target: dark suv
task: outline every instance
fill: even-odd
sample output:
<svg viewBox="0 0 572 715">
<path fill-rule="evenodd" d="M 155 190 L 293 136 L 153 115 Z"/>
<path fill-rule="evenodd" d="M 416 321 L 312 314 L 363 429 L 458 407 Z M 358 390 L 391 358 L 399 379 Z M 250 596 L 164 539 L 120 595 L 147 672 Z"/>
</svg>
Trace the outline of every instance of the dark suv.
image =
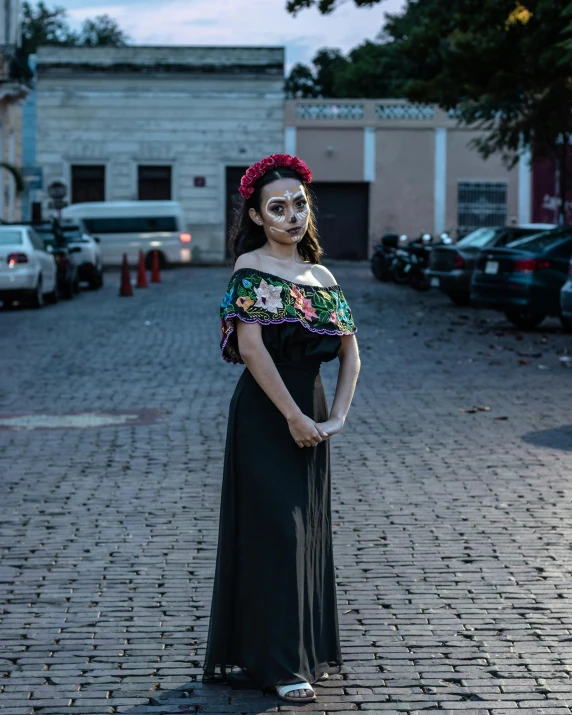
<svg viewBox="0 0 572 715">
<path fill-rule="evenodd" d="M 53 254 L 57 265 L 57 280 L 58 292 L 63 298 L 71 299 L 75 293 L 79 293 L 79 277 L 76 256 L 80 251 L 80 247 L 69 246 L 65 235 L 56 221 L 50 222 L 46 221 L 41 223 L 33 223 L 32 225 L 37 234 L 42 238 L 47 251 Z"/>
</svg>

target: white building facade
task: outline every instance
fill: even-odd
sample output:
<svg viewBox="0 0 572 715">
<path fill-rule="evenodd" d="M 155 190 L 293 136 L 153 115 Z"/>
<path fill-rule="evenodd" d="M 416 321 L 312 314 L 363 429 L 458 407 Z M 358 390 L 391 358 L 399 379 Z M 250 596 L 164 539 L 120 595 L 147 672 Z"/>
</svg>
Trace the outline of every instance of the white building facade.
<svg viewBox="0 0 572 715">
<path fill-rule="evenodd" d="M 36 158 L 44 173 L 44 188 L 55 180 L 65 181 L 70 202 L 97 200 L 173 199 L 182 203 L 192 240 L 193 262 L 219 263 L 225 260 L 227 232 L 241 174 L 252 163 L 269 154 L 284 151 L 284 48 L 228 47 L 137 47 L 111 48 L 40 47 L 37 54 L 37 115 Z M 45 193 L 41 197 L 46 210 L 49 199 Z"/>
<path fill-rule="evenodd" d="M 17 167 L 21 164 L 22 130 L 22 118 L 21 104 L 30 90 L 23 81 L 21 70 L 15 63 L 16 53 L 20 43 L 19 4 L 18 0 L 3 0 L 0 6 L 0 162 L 6 162 Z M 0 169 L 0 218 L 9 221 L 20 220 L 20 201 L 16 191 L 16 186 L 13 176 L 4 169 Z"/>
</svg>

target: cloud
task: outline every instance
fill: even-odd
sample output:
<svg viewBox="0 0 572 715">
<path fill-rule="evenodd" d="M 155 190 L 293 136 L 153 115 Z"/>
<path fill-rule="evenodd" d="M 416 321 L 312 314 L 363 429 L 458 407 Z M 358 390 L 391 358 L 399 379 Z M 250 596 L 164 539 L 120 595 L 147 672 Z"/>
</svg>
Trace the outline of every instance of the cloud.
<svg viewBox="0 0 572 715">
<path fill-rule="evenodd" d="M 213 0 L 162 0 L 159 10 L 156 0 L 128 0 L 114 4 L 93 0 L 86 6 L 79 0 L 67 0 L 68 16 L 73 26 L 78 26 L 86 18 L 106 13 L 114 18 L 136 44 L 177 45 L 284 45 L 286 49 L 286 61 L 288 67 L 297 62 L 308 62 L 321 46 L 337 47 L 345 52 L 367 39 L 374 39 L 381 28 L 385 11 L 394 12 L 404 5 L 404 0 L 386 0 L 371 8 L 358 8 L 348 2 L 330 15 L 322 16 L 315 10 L 303 10 L 295 18 L 285 11 L 286 0 L 250 0 L 246 3 L 236 0 L 216 0 L 216 15 L 213 14 Z"/>
</svg>

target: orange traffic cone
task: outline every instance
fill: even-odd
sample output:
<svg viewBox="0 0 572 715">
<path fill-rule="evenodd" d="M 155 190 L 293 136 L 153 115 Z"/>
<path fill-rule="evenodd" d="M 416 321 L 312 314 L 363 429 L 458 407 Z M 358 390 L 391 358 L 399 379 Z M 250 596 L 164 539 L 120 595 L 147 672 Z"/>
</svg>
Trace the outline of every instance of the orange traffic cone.
<svg viewBox="0 0 572 715">
<path fill-rule="evenodd" d="M 153 257 L 151 277 L 151 283 L 157 283 L 161 282 L 160 276 L 159 265 L 159 257 L 158 250 L 154 249 L 153 253 Z"/>
<path fill-rule="evenodd" d="M 141 249 L 139 252 L 139 258 L 138 273 L 136 287 L 139 288 L 148 287 L 145 265 L 144 254 Z"/>
<path fill-rule="evenodd" d="M 132 296 L 133 294 L 131 283 L 127 258 L 127 254 L 123 253 L 123 258 L 121 274 L 121 282 L 119 294 L 121 296 Z"/>
</svg>

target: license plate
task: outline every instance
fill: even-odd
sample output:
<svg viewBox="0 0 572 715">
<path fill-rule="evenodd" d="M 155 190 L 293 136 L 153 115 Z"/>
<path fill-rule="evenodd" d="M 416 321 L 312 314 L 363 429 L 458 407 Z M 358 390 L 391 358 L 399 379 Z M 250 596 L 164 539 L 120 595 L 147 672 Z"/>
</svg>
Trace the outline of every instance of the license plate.
<svg viewBox="0 0 572 715">
<path fill-rule="evenodd" d="M 499 267 L 499 263 L 496 261 L 487 261 L 485 266 L 485 270 L 484 272 L 488 274 L 498 274 Z"/>
<path fill-rule="evenodd" d="M 440 283 L 440 279 L 437 277 L 432 277 L 430 281 L 430 285 L 433 287 L 439 287 Z"/>
</svg>

